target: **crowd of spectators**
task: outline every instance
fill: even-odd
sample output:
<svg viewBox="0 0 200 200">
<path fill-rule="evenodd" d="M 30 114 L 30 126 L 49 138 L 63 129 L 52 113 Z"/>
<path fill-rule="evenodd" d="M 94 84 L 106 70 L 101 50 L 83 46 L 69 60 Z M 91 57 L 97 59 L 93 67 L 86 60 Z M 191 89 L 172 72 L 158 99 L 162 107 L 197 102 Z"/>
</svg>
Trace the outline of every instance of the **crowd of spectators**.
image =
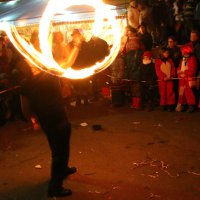
<svg viewBox="0 0 200 200">
<path fill-rule="evenodd" d="M 28 78 L 31 76 L 31 72 L 29 64 L 24 58 L 14 47 L 7 36 L 3 31 L 0 38 L 0 125 L 4 125 L 6 122 L 11 121 L 21 120 L 25 122 L 31 122 L 34 130 L 39 130 L 39 125 L 35 116 L 31 112 L 28 104 L 28 100 L 19 92 L 20 88 L 18 84 L 20 79 L 21 80 L 25 79 L 25 77 L 22 77 L 22 74 L 26 74 Z M 22 72 L 24 73 L 19 73 Z"/>
<path fill-rule="evenodd" d="M 0 88 L 1 92 L 7 89 L 12 87 L 14 84 L 10 77 L 14 74 L 14 70 L 13 66 L 14 62 L 14 58 L 13 49 L 8 39 L 5 34 L 2 34 L 0 38 Z M 12 121 L 15 120 L 16 115 L 20 118 L 22 118 L 22 114 L 20 111 L 19 107 L 20 99 L 16 92 L 14 90 L 14 92 L 6 94 L 7 95 L 1 94 L 0 99 L 0 124 L 4 125 L 3 124 L 8 120 Z"/>
<path fill-rule="evenodd" d="M 128 24 L 126 28 L 125 33 L 122 39 L 121 49 L 118 56 L 115 61 L 110 67 L 110 71 L 111 81 L 113 85 L 125 86 L 118 89 L 119 94 L 125 95 L 125 101 L 129 103 L 134 109 L 142 109 L 147 105 L 150 111 L 156 104 L 156 95 L 159 100 L 159 104 L 163 111 L 184 111 L 193 112 L 200 107 L 199 102 L 200 91 L 199 86 L 200 52 L 200 9 L 199 11 L 200 3 L 195 0 L 132 0 L 129 5 L 127 18 Z M 113 91 L 116 94 L 116 86 Z M 118 95 L 113 95 L 116 99 Z M 112 94 L 112 86 L 111 93 Z"/>
<path fill-rule="evenodd" d="M 147 29 L 152 36 L 153 40 L 153 44 L 154 46 L 163 44 L 167 39 L 168 35 L 174 35 L 177 39 L 178 44 L 184 44 L 189 41 L 189 37 L 191 29 L 200 29 L 200 3 L 196 0 L 131 0 L 128 9 L 128 22 L 130 26 L 136 29 L 143 23 L 146 24 Z"/>
</svg>

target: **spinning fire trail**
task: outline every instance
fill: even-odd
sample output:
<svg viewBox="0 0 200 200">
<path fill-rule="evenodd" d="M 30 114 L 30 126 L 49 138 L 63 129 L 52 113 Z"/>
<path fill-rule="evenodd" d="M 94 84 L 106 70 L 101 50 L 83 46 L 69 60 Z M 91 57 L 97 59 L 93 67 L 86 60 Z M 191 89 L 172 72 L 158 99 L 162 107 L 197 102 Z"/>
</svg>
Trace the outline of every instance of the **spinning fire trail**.
<svg viewBox="0 0 200 200">
<path fill-rule="evenodd" d="M 105 69 L 113 62 L 117 55 L 120 47 L 121 37 L 122 30 L 121 30 L 113 12 L 107 7 L 109 6 L 105 4 L 100 0 L 73 0 L 75 1 L 67 0 L 49 0 L 49 1 L 43 14 L 39 24 L 39 34 L 40 46 L 41 52 L 39 52 L 31 45 L 20 36 L 15 26 L 10 24 L 7 22 L 0 22 L 0 30 L 5 31 L 10 40 L 18 51 L 35 66 L 45 71 L 54 75 L 68 78 L 72 79 L 76 79 L 85 78 L 101 71 Z M 97 36 L 101 33 L 103 26 L 105 18 L 110 25 L 113 41 L 112 47 L 110 50 L 110 54 L 104 58 L 103 62 L 99 62 L 94 65 L 80 70 L 76 70 L 72 69 L 68 63 L 64 63 L 64 65 L 60 66 L 58 64 L 53 58 L 51 47 L 51 42 L 49 41 L 49 37 L 51 34 L 51 25 L 53 18 L 56 14 L 63 11 L 71 6 L 78 6 L 82 5 L 89 5 L 95 9 L 95 17 L 93 29 L 93 35 Z"/>
</svg>

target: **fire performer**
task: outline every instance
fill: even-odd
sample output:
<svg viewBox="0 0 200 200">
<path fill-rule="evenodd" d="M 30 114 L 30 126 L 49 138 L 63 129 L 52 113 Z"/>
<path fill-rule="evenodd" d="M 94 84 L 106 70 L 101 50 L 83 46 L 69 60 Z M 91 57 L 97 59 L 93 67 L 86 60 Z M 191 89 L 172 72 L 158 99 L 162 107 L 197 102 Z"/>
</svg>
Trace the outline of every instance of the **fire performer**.
<svg viewBox="0 0 200 200">
<path fill-rule="evenodd" d="M 71 125 L 67 118 L 66 113 L 65 107 L 61 93 L 59 81 L 59 77 L 53 76 L 34 67 L 31 67 L 32 73 L 32 77 L 23 81 L 21 85 L 22 85 L 22 93 L 28 97 L 30 102 L 31 109 L 36 115 L 40 124 L 42 129 L 46 136 L 50 147 L 52 156 L 51 171 L 51 175 L 48 187 L 48 197 L 62 197 L 67 196 L 72 194 L 72 190 L 63 188 L 63 182 L 65 178 L 69 175 L 74 173 L 77 171 L 75 167 L 69 167 L 68 163 L 69 161 L 70 136 L 71 134 Z M 74 62 L 79 52 L 79 49 L 81 45 L 81 39 L 77 37 L 76 43 L 72 50 L 73 58 L 72 63 Z M 39 50 L 39 41 L 37 32 L 33 32 L 30 43 L 31 42 L 35 49 Z"/>
</svg>

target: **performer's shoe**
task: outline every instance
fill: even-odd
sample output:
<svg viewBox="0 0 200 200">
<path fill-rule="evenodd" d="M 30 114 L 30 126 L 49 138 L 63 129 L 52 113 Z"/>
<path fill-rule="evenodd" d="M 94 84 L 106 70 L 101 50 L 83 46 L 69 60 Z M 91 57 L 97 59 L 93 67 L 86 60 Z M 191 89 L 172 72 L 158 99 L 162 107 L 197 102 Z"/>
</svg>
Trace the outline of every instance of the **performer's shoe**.
<svg viewBox="0 0 200 200">
<path fill-rule="evenodd" d="M 68 176 L 73 174 L 77 172 L 77 168 L 75 167 L 67 167 L 65 172 L 64 175 L 64 179 Z"/>
<path fill-rule="evenodd" d="M 64 197 L 72 195 L 72 191 L 70 189 L 66 189 L 62 187 L 61 188 L 54 190 L 49 190 L 48 193 L 48 197 L 52 198 L 55 197 Z"/>
</svg>

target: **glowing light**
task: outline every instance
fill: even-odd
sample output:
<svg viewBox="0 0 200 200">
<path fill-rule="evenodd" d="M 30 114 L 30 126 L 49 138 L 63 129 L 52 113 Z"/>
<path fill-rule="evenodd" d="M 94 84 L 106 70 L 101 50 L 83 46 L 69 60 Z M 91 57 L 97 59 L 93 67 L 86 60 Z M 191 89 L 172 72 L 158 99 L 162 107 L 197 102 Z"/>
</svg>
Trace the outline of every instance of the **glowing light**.
<svg viewBox="0 0 200 200">
<path fill-rule="evenodd" d="M 33 64 L 37 67 L 47 72 L 52 74 L 69 78 L 74 79 L 85 78 L 103 70 L 109 66 L 117 56 L 120 47 L 121 35 L 121 31 L 118 23 L 113 14 L 104 3 L 100 0 L 73 0 L 75 1 L 67 0 L 50 0 L 47 5 L 40 22 L 39 27 L 39 34 L 41 53 L 37 51 L 27 42 L 19 35 L 15 27 L 5 23 L 0 24 L 0 30 L 4 30 L 7 34 L 11 41 L 21 54 L 22 54 Z M 58 65 L 53 58 L 52 53 L 51 46 L 49 40 L 49 36 L 51 27 L 51 23 L 55 14 L 61 12 L 69 7 L 75 5 L 87 5 L 92 6 L 95 10 L 95 20 L 93 28 L 93 34 L 97 36 L 101 33 L 103 26 L 103 22 L 105 18 L 107 19 L 110 24 L 111 28 L 111 32 L 113 36 L 113 44 L 110 50 L 110 54 L 101 62 L 97 63 L 94 65 L 80 70 L 76 70 L 72 69 L 70 65 L 66 63 L 62 67 Z"/>
<path fill-rule="evenodd" d="M 15 0 L 7 2 L 7 5 L 12 5 L 16 4 L 19 0 Z"/>
</svg>

